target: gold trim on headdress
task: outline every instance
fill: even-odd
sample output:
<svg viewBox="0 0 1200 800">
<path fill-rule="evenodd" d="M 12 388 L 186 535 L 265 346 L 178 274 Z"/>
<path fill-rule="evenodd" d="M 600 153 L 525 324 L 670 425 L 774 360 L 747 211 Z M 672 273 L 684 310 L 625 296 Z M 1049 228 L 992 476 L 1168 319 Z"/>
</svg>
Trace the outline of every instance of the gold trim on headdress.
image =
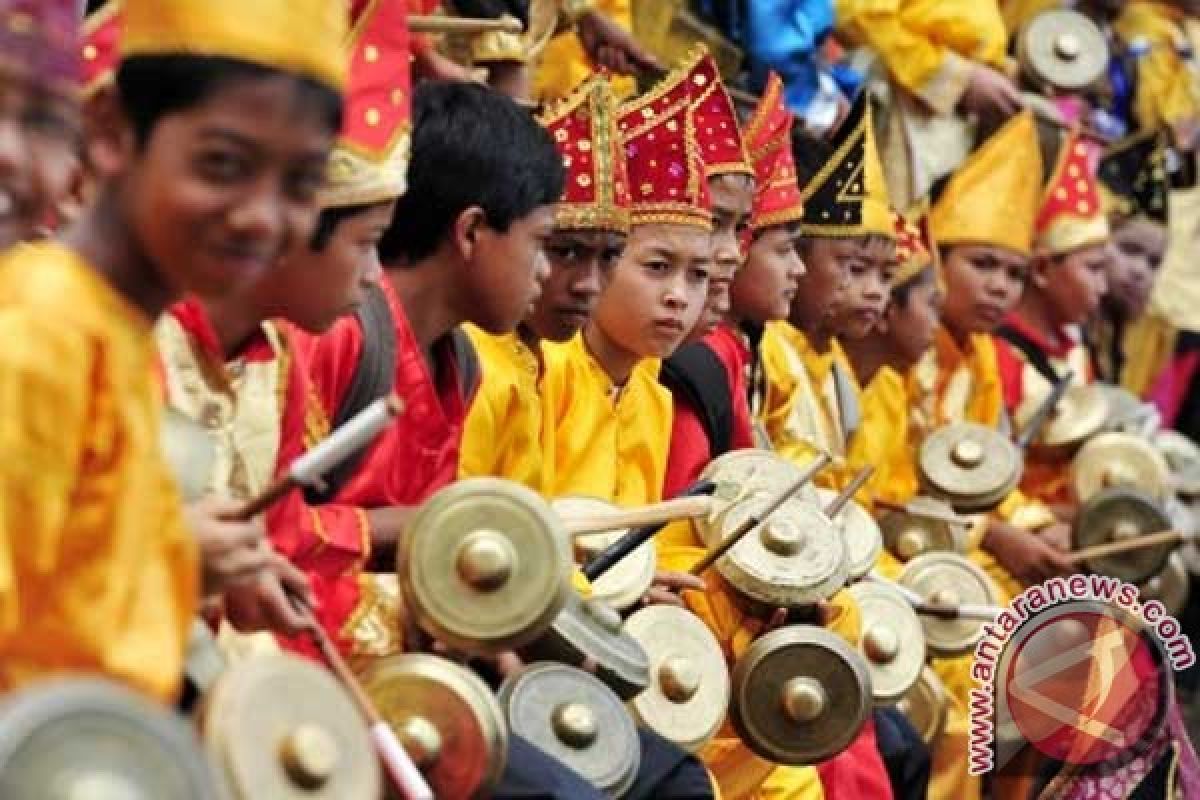
<svg viewBox="0 0 1200 800">
<path fill-rule="evenodd" d="M 310 77 L 340 91 L 346 82 L 346 67 L 343 47 L 347 26 L 347 12 L 344 0 L 140 0 L 126 0 L 120 50 L 122 57 L 145 55 L 193 55 L 231 58 Z"/>
</svg>

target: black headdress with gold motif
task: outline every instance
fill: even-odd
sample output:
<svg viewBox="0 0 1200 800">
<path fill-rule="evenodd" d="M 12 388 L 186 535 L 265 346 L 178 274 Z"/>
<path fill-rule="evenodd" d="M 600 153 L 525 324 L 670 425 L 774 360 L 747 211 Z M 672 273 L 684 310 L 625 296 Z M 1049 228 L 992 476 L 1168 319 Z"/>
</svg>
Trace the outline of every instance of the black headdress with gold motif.
<svg viewBox="0 0 1200 800">
<path fill-rule="evenodd" d="M 1108 213 L 1119 216 L 1144 216 L 1163 225 L 1167 224 L 1168 202 L 1168 180 L 1165 155 L 1165 139 L 1161 132 L 1150 131 L 1121 140 L 1108 149 L 1101 160 L 1098 171 L 1103 200 Z"/>
</svg>

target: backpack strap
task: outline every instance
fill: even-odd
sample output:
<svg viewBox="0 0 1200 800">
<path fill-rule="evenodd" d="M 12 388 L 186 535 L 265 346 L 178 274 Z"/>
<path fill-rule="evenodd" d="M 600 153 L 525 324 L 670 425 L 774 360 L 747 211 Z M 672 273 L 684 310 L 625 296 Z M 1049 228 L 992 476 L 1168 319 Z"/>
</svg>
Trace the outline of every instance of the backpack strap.
<svg viewBox="0 0 1200 800">
<path fill-rule="evenodd" d="M 362 350 L 349 387 L 334 415 L 333 425 L 336 429 L 392 390 L 397 360 L 397 346 L 395 324 L 382 289 L 375 285 L 367 291 L 365 301 L 355 313 L 363 332 Z M 304 490 L 307 503 L 318 505 L 331 502 L 359 468 L 368 448 L 364 447 L 339 463 L 325 477 L 321 488 L 308 487 Z"/>
<path fill-rule="evenodd" d="M 1061 377 L 1054 368 L 1045 352 L 1025 334 L 1009 326 L 1002 326 L 996 331 L 997 335 L 1019 350 L 1030 364 L 1054 387 L 1061 381 Z"/>
<path fill-rule="evenodd" d="M 674 394 L 678 393 L 696 408 L 708 438 L 712 458 L 728 452 L 732 444 L 733 424 L 733 411 L 730 382 L 724 364 L 709 347 L 697 342 L 686 345 L 678 350 L 663 363 L 659 381 Z"/>
</svg>

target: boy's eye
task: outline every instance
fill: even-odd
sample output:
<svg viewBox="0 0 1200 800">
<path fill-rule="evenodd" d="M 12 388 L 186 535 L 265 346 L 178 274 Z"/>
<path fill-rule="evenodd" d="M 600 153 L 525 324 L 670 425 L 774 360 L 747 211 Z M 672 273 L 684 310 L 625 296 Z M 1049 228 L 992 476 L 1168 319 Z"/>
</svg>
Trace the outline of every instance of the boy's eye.
<svg viewBox="0 0 1200 800">
<path fill-rule="evenodd" d="M 24 113 L 23 124 L 26 129 L 39 135 L 64 141 L 75 141 L 78 137 L 78 130 L 67 117 L 51 108 L 39 105 L 29 109 Z"/>
<path fill-rule="evenodd" d="M 666 273 L 669 269 L 669 264 L 664 261 L 651 261 L 645 263 L 645 268 L 651 272 L 657 274 L 661 274 Z"/>
<path fill-rule="evenodd" d="M 201 171 L 209 178 L 220 181 L 234 181 L 248 174 L 251 170 L 248 160 L 234 153 L 221 151 L 209 151 L 201 154 L 198 160 L 198 165 Z"/>
<path fill-rule="evenodd" d="M 308 202 L 314 198 L 324 182 L 324 174 L 323 170 L 305 168 L 292 172 L 286 179 L 286 189 L 289 196 L 302 202 Z"/>
<path fill-rule="evenodd" d="M 575 262 L 581 259 L 581 254 L 580 249 L 572 245 L 567 245 L 551 246 L 547 245 L 545 249 L 553 258 L 559 261 L 570 262 Z"/>
</svg>

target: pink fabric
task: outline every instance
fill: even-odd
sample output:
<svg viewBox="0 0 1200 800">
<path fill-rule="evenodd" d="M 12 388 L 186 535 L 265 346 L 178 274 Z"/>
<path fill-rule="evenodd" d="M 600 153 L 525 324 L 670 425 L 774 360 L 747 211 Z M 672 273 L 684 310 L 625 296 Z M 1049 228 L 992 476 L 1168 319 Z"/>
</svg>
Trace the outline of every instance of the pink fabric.
<svg viewBox="0 0 1200 800">
<path fill-rule="evenodd" d="M 1156 407 L 1162 416 L 1164 429 L 1174 427 L 1192 381 L 1200 367 L 1200 350 L 1195 350 L 1177 356 L 1169 363 L 1152 386 L 1147 397 Z"/>
</svg>

